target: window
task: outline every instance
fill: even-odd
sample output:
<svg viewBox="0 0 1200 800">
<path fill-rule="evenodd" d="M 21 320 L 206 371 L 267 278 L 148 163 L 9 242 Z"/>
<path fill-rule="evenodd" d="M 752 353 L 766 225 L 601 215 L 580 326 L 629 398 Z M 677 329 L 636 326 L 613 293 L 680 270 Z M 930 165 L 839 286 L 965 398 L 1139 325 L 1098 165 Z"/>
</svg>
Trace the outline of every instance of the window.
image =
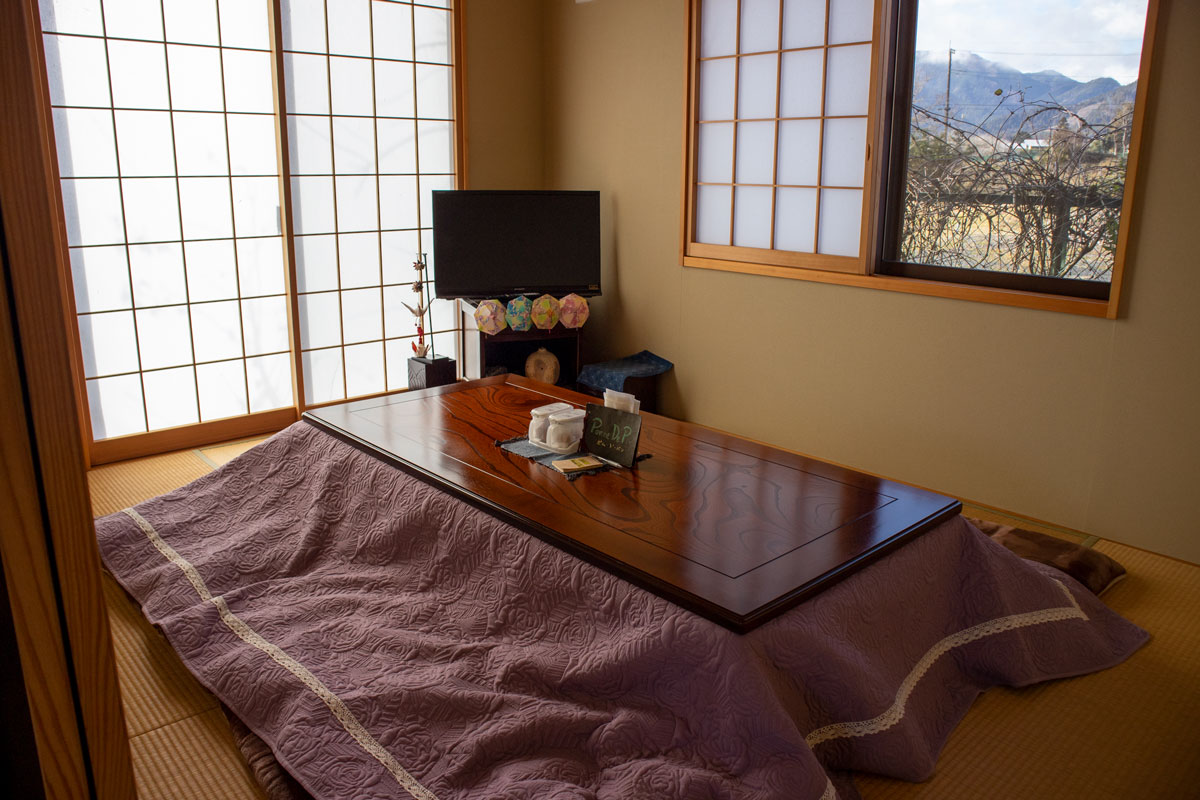
<svg viewBox="0 0 1200 800">
<path fill-rule="evenodd" d="M 826 10 L 824 1 L 803 3 L 766 0 L 704 0 L 699 17 L 698 56 L 695 63 L 694 200 L 690 207 L 688 255 L 792 266 L 861 271 L 863 208 L 870 193 L 864 192 L 873 50 L 873 0 L 841 0 Z"/>
<path fill-rule="evenodd" d="M 412 301 L 413 261 L 429 250 L 429 192 L 454 186 L 457 157 L 451 11 L 448 0 L 41 0 L 42 23 L 93 439 L 102 440 L 406 388 L 406 349 L 417 331 L 401 300 Z M 451 303 L 435 302 L 435 350 L 452 353 L 456 313 Z"/>
<path fill-rule="evenodd" d="M 291 0 L 283 4 L 284 56 L 294 233 L 305 398 L 310 405 L 407 388 L 407 362 L 416 324 L 402 302 L 414 303 L 412 262 L 431 249 L 431 191 L 454 188 L 454 139 L 450 12 L 446 8 L 372 0 Z M 435 352 L 453 352 L 456 314 L 453 302 L 433 300 Z"/>
<path fill-rule="evenodd" d="M 1136 166 L 1146 71 L 1157 0 L 1059 6 L 1022 0 L 965 4 L 948 0 L 692 0 L 683 264 L 1102 315 L 1115 316 Z"/>
</svg>

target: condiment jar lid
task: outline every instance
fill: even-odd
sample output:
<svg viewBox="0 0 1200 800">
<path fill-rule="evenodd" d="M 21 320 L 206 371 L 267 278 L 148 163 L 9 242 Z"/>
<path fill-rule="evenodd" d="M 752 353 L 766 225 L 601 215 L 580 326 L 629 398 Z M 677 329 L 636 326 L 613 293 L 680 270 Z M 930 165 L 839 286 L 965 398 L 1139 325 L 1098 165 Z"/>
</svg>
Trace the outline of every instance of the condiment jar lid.
<svg viewBox="0 0 1200 800">
<path fill-rule="evenodd" d="M 564 423 L 576 421 L 582 421 L 586 415 L 585 409 L 569 408 L 568 409 L 555 412 L 550 417 L 549 421 L 552 423 Z"/>
<path fill-rule="evenodd" d="M 568 403 L 558 402 L 534 408 L 530 412 L 531 416 L 535 418 L 551 415 L 560 412 L 573 409 Z"/>
</svg>

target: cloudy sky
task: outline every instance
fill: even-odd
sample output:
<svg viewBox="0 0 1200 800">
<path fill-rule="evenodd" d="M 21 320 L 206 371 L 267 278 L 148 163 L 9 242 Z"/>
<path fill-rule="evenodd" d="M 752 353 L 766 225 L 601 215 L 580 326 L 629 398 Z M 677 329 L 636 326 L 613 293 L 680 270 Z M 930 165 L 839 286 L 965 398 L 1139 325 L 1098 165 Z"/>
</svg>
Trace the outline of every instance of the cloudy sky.
<svg viewBox="0 0 1200 800">
<path fill-rule="evenodd" d="M 1124 85 L 1136 79 L 1145 21 L 1146 0 L 920 0 L 916 49 L 941 55 L 943 61 L 949 45 L 959 52 L 968 51 L 1026 72 L 1053 69 L 1083 82 L 1099 77 L 1111 77 Z"/>
</svg>

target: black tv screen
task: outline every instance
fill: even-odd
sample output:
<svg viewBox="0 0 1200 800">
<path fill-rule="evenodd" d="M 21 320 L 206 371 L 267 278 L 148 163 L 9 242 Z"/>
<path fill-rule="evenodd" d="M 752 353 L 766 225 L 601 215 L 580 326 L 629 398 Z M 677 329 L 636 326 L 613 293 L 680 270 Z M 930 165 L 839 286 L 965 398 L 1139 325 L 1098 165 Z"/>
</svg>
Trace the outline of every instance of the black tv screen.
<svg viewBox="0 0 1200 800">
<path fill-rule="evenodd" d="M 456 190 L 433 192 L 433 238 L 435 295 L 440 298 L 488 299 L 521 294 L 561 296 L 573 292 L 585 296 L 600 295 L 600 242 L 599 191 L 532 191 Z"/>
</svg>

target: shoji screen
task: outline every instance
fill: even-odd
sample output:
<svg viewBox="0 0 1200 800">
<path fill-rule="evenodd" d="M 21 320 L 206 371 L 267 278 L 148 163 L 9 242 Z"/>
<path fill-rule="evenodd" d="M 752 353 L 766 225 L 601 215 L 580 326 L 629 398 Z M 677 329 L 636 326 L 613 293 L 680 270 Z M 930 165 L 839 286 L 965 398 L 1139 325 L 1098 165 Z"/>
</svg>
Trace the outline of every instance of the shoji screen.
<svg viewBox="0 0 1200 800">
<path fill-rule="evenodd" d="M 693 153 L 694 177 L 691 242 L 696 244 L 857 258 L 860 254 L 875 0 L 696 0 L 699 11 Z M 765 252 L 742 255 L 767 263 L 803 263 Z M 737 259 L 739 254 L 689 246 L 689 254 Z"/>
<path fill-rule="evenodd" d="M 431 263 L 430 191 L 456 185 L 452 11 L 448 0 L 41 0 L 44 38 L 93 437 L 99 440 L 292 407 L 405 388 L 415 324 L 401 301 L 415 305 L 412 263 L 424 252 Z M 452 302 L 434 303 L 435 352 L 454 355 L 457 314 Z M 294 248 L 296 282 L 289 293 L 286 256 Z M 293 395 L 293 371 L 303 375 L 303 397 Z M 289 175 L 280 176 L 281 153 L 288 155 Z M 282 77 L 272 70 L 282 49 Z"/>
<path fill-rule="evenodd" d="M 267 3 L 183 0 L 121 0 L 117 2 L 42 0 L 43 27 L 81 339 L 94 437 L 100 439 L 287 406 L 293 403 L 280 224 L 272 79 Z"/>
<path fill-rule="evenodd" d="M 407 362 L 416 325 L 401 301 L 415 305 L 413 262 L 423 252 L 431 259 L 431 190 L 454 188 L 450 13 L 445 3 L 392 2 L 385 0 L 286 0 L 283 25 L 293 212 L 305 398 L 311 404 L 407 387 Z M 453 303 L 435 303 L 435 330 L 449 331 L 456 324 Z M 453 355 L 453 334 L 435 335 L 435 351 Z"/>
</svg>

